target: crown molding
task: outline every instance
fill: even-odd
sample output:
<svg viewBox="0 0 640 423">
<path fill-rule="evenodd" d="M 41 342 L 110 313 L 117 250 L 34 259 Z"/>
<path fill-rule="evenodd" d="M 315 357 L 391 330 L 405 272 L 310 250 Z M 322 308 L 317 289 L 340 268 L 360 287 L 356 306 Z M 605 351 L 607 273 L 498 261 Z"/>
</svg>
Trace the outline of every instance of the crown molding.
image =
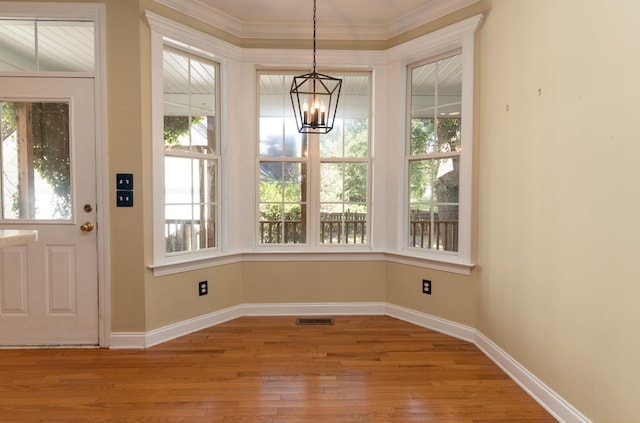
<svg viewBox="0 0 640 423">
<path fill-rule="evenodd" d="M 304 39 L 313 37 L 308 22 L 294 22 L 286 21 L 276 22 L 244 21 L 221 11 L 201 0 L 153 0 L 158 3 L 224 31 L 233 36 L 243 39 Z M 382 24 L 328 23 L 317 23 L 318 31 L 322 33 L 322 39 L 331 40 L 353 40 L 374 41 L 387 40 L 401 35 L 413 29 L 478 2 L 480 0 L 447 0 L 445 1 L 430 1 L 420 8 Z"/>
</svg>

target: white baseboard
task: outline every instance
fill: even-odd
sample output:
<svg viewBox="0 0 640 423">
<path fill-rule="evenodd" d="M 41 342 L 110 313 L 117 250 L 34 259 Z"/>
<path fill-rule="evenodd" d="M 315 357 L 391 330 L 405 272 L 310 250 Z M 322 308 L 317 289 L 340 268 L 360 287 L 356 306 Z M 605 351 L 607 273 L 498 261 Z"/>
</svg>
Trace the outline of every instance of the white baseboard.
<svg viewBox="0 0 640 423">
<path fill-rule="evenodd" d="M 474 342 L 476 332 L 473 328 L 444 319 L 392 304 L 386 304 L 386 315 L 423 327 L 470 342 Z"/>
<path fill-rule="evenodd" d="M 518 362 L 483 334 L 477 331 L 475 345 L 490 358 L 531 396 L 535 400 L 559 421 L 565 423 L 592 423 L 589 419 L 581 413 L 554 391 L 541 381 Z"/>
<path fill-rule="evenodd" d="M 210 327 L 244 316 L 241 305 L 232 307 L 187 320 L 178 323 L 153 330 L 149 332 L 137 333 L 130 333 L 116 332 L 111 334 L 110 341 L 110 349 L 143 349 Z"/>
<path fill-rule="evenodd" d="M 559 421 L 563 423 L 590 423 L 592 422 L 541 381 L 482 333 L 473 328 L 444 319 L 392 304 L 382 303 L 280 303 L 269 304 L 262 303 L 258 304 L 243 304 L 184 321 L 148 332 L 139 333 L 123 332 L 112 333 L 110 339 L 110 349 L 143 349 L 210 327 L 244 316 L 331 315 L 386 315 L 473 343 L 490 358 L 531 396 L 535 400 Z"/>
<path fill-rule="evenodd" d="M 385 315 L 385 303 L 275 303 L 271 304 L 262 303 L 260 304 L 243 304 L 218 311 L 150 331 L 137 333 L 129 332 L 115 332 L 111 333 L 109 349 L 144 349 L 206 328 L 211 327 L 242 316 L 270 316 L 303 315 Z"/>
<path fill-rule="evenodd" d="M 109 345 L 109 349 L 142 349 L 146 348 L 146 332 L 113 332 L 110 334 Z"/>
</svg>

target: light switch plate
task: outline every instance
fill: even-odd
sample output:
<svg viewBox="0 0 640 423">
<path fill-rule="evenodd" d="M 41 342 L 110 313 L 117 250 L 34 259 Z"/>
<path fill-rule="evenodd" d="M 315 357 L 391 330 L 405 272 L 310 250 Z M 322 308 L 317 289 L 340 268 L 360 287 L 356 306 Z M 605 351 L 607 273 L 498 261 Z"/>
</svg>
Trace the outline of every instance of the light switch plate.
<svg viewBox="0 0 640 423">
<path fill-rule="evenodd" d="M 118 173 L 116 176 L 116 189 L 121 190 L 133 190 L 133 174 L 129 173 Z"/>
<path fill-rule="evenodd" d="M 116 203 L 117 207 L 133 207 L 133 191 L 127 191 L 119 190 L 116 194 Z"/>
</svg>

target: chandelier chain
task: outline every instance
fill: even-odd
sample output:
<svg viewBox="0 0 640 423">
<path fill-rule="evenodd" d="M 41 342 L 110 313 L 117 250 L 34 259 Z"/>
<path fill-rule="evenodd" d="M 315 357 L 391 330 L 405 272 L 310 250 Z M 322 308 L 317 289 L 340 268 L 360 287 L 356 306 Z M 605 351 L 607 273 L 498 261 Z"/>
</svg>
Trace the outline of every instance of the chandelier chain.
<svg viewBox="0 0 640 423">
<path fill-rule="evenodd" d="M 316 0 L 314 0 L 313 5 L 313 71 L 315 74 L 316 70 Z"/>
</svg>

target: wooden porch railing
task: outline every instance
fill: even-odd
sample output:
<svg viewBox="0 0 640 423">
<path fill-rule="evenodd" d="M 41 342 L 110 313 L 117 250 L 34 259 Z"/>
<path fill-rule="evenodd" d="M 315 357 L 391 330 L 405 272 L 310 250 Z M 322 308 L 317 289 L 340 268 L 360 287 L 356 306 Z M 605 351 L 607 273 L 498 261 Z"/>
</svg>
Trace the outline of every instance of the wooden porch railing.
<svg viewBox="0 0 640 423">
<path fill-rule="evenodd" d="M 410 230 L 411 246 L 422 248 L 430 248 L 447 251 L 458 251 L 458 220 L 435 220 L 432 225 L 430 221 L 426 220 L 412 220 L 410 223 Z"/>
<path fill-rule="evenodd" d="M 458 220 L 436 220 L 432 222 L 419 216 L 412 216 L 410 223 L 410 245 L 419 248 L 431 248 L 447 251 L 458 251 Z M 356 213 L 344 214 L 336 213 L 334 214 L 324 214 L 320 222 L 320 238 L 322 243 L 335 244 L 343 243 L 350 244 L 363 244 L 366 240 L 366 213 Z M 305 242 L 305 235 L 302 221 L 289 221 L 263 220 L 259 223 L 259 238 L 262 244 L 301 243 Z M 166 221 L 166 243 L 168 252 L 183 251 L 188 251 L 192 249 L 193 231 L 199 230 L 199 221 L 171 219 Z"/>
<path fill-rule="evenodd" d="M 259 222 L 260 236 L 260 243 L 267 244 L 276 243 L 274 244 L 285 243 L 300 243 L 304 242 L 302 221 L 285 221 L 267 220 Z"/>
<path fill-rule="evenodd" d="M 166 251 L 170 252 L 189 251 L 201 248 L 213 247 L 215 242 L 214 225 L 207 225 L 206 229 L 202 230 L 200 221 L 188 219 L 167 219 L 165 222 L 165 233 Z"/>
</svg>

